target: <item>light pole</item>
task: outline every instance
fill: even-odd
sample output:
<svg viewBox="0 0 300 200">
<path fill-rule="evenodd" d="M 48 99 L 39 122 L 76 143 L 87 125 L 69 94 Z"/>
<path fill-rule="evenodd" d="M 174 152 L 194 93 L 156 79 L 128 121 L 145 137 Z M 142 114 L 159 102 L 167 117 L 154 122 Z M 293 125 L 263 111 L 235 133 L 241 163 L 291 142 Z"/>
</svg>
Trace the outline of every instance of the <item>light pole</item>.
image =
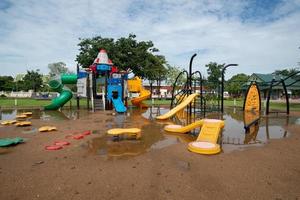
<svg viewBox="0 0 300 200">
<path fill-rule="evenodd" d="M 225 65 L 222 69 L 222 73 L 221 71 L 222 76 L 221 79 L 222 77 L 221 82 L 221 111 L 223 114 L 224 110 L 224 77 L 225 71 L 228 67 L 233 66 L 238 66 L 238 64 L 229 64 Z"/>
</svg>

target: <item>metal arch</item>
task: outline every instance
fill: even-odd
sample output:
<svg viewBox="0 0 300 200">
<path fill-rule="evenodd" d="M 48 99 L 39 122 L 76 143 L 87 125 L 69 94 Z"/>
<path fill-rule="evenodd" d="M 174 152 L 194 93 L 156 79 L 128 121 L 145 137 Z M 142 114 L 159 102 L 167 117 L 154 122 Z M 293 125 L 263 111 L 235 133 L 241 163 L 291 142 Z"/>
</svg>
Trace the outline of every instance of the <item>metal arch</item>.
<svg viewBox="0 0 300 200">
<path fill-rule="evenodd" d="M 185 69 L 184 71 L 180 72 L 178 76 L 177 76 L 173 85 L 172 96 L 172 98 L 170 108 L 173 108 L 175 97 L 179 95 L 180 94 L 185 94 L 187 90 L 188 86 L 188 73 Z M 186 76 L 186 81 L 184 85 L 183 89 L 182 89 L 176 94 L 175 95 L 175 90 L 177 83 L 179 79 L 184 73 Z"/>
<path fill-rule="evenodd" d="M 273 86 L 277 86 L 280 82 L 281 83 L 284 90 L 285 95 L 286 99 L 286 114 L 289 114 L 289 99 L 286 86 L 285 84 L 285 80 L 286 80 L 291 77 L 290 75 L 288 78 L 282 79 L 279 81 L 275 81 L 275 79 L 272 80 L 271 83 L 268 94 L 266 105 L 266 114 L 267 116 L 270 112 L 269 110 L 270 104 L 270 100 Z M 293 76 L 298 73 L 300 72 L 298 72 L 293 75 Z M 277 82 L 276 84 L 272 84 L 275 82 Z"/>
</svg>

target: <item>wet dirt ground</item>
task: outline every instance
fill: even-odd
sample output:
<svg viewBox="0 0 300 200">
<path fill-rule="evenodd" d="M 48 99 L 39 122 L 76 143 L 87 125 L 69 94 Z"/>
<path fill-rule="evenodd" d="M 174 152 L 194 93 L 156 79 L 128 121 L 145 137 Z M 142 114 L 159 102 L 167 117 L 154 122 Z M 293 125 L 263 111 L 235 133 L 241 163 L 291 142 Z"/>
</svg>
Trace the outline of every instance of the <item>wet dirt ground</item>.
<svg viewBox="0 0 300 200">
<path fill-rule="evenodd" d="M 223 134 L 223 153 L 213 156 L 206 156 L 192 153 L 187 150 L 187 142 L 196 139 L 190 135 L 181 136 L 166 134 L 163 130 L 164 125 L 171 122 L 158 122 L 152 119 L 147 112 L 132 111 L 125 115 L 113 115 L 111 111 L 91 113 L 84 111 L 46 112 L 34 111 L 30 120 L 33 126 L 20 128 L 13 126 L 0 126 L 0 138 L 21 136 L 26 139 L 26 143 L 7 148 L 0 148 L 0 199 L 300 199 L 300 136 L 299 113 L 292 113 L 288 119 L 284 116 L 272 116 L 268 118 L 262 118 L 257 135 L 249 139 L 244 133 L 242 120 L 239 113 L 229 110 L 224 117 L 226 125 Z M 117 141 L 106 135 L 106 130 L 117 127 L 136 127 L 142 129 L 142 139 L 138 141 L 125 139 Z M 57 140 L 69 141 L 71 144 L 58 151 L 48 151 L 44 149 L 46 145 L 50 145 Z M 36 130 L 43 125 L 53 125 L 57 127 L 58 131 L 46 133 L 40 133 Z M 89 129 L 93 133 L 80 140 L 71 139 L 71 135 L 81 133 Z M 23 111 L 2 111 L 2 119 L 8 119 Z"/>
</svg>

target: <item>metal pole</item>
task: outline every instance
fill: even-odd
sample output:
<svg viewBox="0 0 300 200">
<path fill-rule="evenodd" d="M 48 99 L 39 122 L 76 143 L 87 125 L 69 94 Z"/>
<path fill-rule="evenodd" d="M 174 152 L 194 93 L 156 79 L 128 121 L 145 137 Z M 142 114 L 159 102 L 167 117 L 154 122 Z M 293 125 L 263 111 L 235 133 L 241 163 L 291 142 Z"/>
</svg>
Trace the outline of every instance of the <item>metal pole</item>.
<svg viewBox="0 0 300 200">
<path fill-rule="evenodd" d="M 271 82 L 268 94 L 267 98 L 266 107 L 266 115 L 270 114 L 269 113 L 269 104 L 271 96 L 271 95 L 273 84 L 275 81 L 274 77 Z"/>
<path fill-rule="evenodd" d="M 192 65 L 194 57 L 198 55 L 196 54 L 195 54 L 191 57 L 189 65 L 189 76 L 188 74 L 189 82 L 189 87 L 190 93 L 191 95 L 192 81 L 192 76 L 191 78 L 192 74 Z"/>
<path fill-rule="evenodd" d="M 77 90 L 77 109 L 80 109 L 80 99 L 78 93 L 78 88 Z M 79 66 L 77 63 L 77 78 L 78 80 L 79 72 Z"/>
<path fill-rule="evenodd" d="M 91 91 L 90 84 L 90 74 L 88 73 L 86 81 L 86 85 L 87 97 L 87 108 L 89 111 L 89 106 L 90 108 L 89 103 L 89 102 L 91 98 L 91 93 L 90 89 Z"/>
<path fill-rule="evenodd" d="M 284 80 L 281 80 L 283 88 L 284 88 L 284 91 L 286 99 L 286 114 L 289 114 L 289 96 L 288 95 L 286 86 Z"/>
<path fill-rule="evenodd" d="M 189 82 L 189 92 L 188 92 L 190 96 L 192 93 L 192 65 L 194 57 L 198 55 L 196 53 L 191 57 L 189 65 L 189 76 L 188 74 Z M 193 103 L 190 103 L 189 108 L 189 114 L 191 118 L 192 109 L 192 105 L 191 104 Z"/>
<path fill-rule="evenodd" d="M 238 64 L 229 64 L 225 66 L 224 66 L 222 70 L 222 74 L 221 87 L 221 111 L 223 114 L 224 110 L 224 77 L 225 71 L 228 67 L 233 66 L 238 66 Z"/>
</svg>

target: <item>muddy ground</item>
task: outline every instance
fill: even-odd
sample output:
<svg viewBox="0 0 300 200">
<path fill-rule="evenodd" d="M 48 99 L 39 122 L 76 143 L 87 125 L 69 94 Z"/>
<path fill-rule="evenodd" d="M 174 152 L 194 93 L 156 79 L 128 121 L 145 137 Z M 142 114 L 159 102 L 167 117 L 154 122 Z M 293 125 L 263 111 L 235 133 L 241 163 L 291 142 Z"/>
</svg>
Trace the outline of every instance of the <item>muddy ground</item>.
<svg viewBox="0 0 300 200">
<path fill-rule="evenodd" d="M 0 149 L 0 200 L 27 199 L 133 199 L 139 200 L 144 199 L 264 199 L 300 199 L 300 125 L 290 125 L 287 129 L 291 133 L 288 138 L 277 140 L 272 140 L 266 145 L 228 153 L 223 153 L 213 156 L 206 156 L 192 153 L 187 150 L 187 144 L 182 141 L 166 147 L 144 152 L 134 156 L 106 156 L 110 153 L 93 152 L 93 148 L 88 147 L 93 143 L 87 142 L 99 137 L 104 137 L 107 128 L 106 122 L 115 117 L 106 113 L 95 113 L 77 120 L 42 121 L 37 119 L 32 119 L 33 127 L 39 127 L 43 125 L 57 125 L 58 131 L 51 133 L 41 133 L 25 134 L 26 128 L 17 128 L 13 126 L 0 128 L 0 137 L 11 137 L 20 136 L 28 139 L 25 143 L 13 147 Z M 72 143 L 60 151 L 48 151 L 44 149 L 45 145 L 52 143 L 57 140 L 66 140 Z M 99 133 L 86 136 L 83 140 L 65 139 L 68 135 L 98 128 Z"/>
</svg>

